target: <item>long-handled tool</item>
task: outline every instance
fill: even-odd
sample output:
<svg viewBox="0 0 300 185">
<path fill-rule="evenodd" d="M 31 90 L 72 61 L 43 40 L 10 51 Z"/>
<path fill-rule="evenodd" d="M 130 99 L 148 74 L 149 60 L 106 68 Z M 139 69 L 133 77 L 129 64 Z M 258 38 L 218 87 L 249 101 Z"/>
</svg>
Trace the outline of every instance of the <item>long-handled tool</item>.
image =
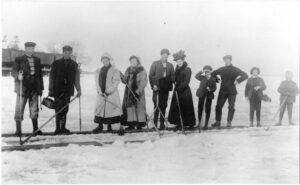
<svg viewBox="0 0 300 185">
<path fill-rule="evenodd" d="M 78 97 L 76 96 L 70 100 L 70 102 L 65 105 L 51 117 L 43 124 L 35 131 L 23 141 L 21 142 L 21 146 L 22 145 L 28 141 L 31 137 L 35 136 L 38 131 L 39 131 L 45 126 L 54 118 L 60 113 L 71 103 Z"/>
<path fill-rule="evenodd" d="M 23 79 L 19 80 L 20 82 L 20 90 L 19 101 L 20 115 L 19 115 L 21 119 L 23 112 L 22 108 L 23 108 L 22 104 L 23 88 Z M 21 146 L 22 144 L 22 121 L 20 121 L 20 125 L 19 126 L 20 129 L 19 132 L 20 130 L 19 135 L 19 141 Z M 23 72 L 21 69 L 19 72 L 19 75 L 22 75 L 23 78 Z"/>
<path fill-rule="evenodd" d="M 151 119 L 151 118 L 154 114 L 154 113 L 156 110 L 156 109 L 160 108 L 158 106 L 158 102 L 157 105 L 154 110 L 155 111 L 149 116 L 148 114 L 147 114 L 145 105 L 136 97 L 134 93 L 128 85 L 129 84 L 125 83 L 126 86 L 132 94 L 133 96 L 136 100 L 138 102 L 141 104 L 145 112 L 146 116 L 148 119 L 146 122 L 147 122 L 147 126 L 148 128 L 148 123 Z M 153 124 L 155 129 L 160 137 L 160 135 L 161 135 L 159 130 L 155 124 Z"/>
<path fill-rule="evenodd" d="M 182 133 L 185 134 L 183 123 L 182 115 L 181 110 L 180 104 L 177 91 L 175 91 L 175 93 L 177 104 L 179 111 L 180 121 L 182 129 Z"/>
<path fill-rule="evenodd" d="M 81 97 L 79 97 L 79 129 L 81 133 L 82 128 L 82 124 L 81 111 Z"/>
<path fill-rule="evenodd" d="M 204 112 L 206 101 L 207 101 L 207 97 L 205 96 L 204 95 L 203 107 L 202 112 L 201 116 L 202 115 L 200 120 L 199 121 L 199 125 L 198 130 L 199 128 L 199 133 L 201 133 L 202 127 L 202 122 L 204 115 L 205 110 Z"/>
<path fill-rule="evenodd" d="M 288 96 L 285 96 L 279 108 L 272 119 L 271 123 L 264 128 L 266 132 L 267 131 L 268 131 L 273 124 L 273 123 L 275 120 L 277 116 L 280 112 L 285 104 L 288 98 Z"/>
</svg>

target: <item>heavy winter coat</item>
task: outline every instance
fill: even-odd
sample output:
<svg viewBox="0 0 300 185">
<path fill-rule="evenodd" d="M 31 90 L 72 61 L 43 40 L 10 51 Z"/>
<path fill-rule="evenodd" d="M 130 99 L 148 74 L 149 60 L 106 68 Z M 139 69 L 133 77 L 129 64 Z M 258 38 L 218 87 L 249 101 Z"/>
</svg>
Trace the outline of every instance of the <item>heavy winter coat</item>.
<svg viewBox="0 0 300 185">
<path fill-rule="evenodd" d="M 236 95 L 237 93 L 236 87 L 234 83 L 236 79 L 238 83 L 240 83 L 247 79 L 248 77 L 247 73 L 244 72 L 238 68 L 232 65 L 228 65 L 230 66 L 225 66 L 218 69 L 212 72 L 211 76 L 215 77 L 218 75 L 222 76 L 221 77 L 221 87 L 219 93 L 222 94 L 229 94 Z"/>
<path fill-rule="evenodd" d="M 191 90 L 189 86 L 190 81 L 191 77 L 191 69 L 188 67 L 186 62 L 184 62 L 183 66 L 179 67 L 178 66 L 176 67 L 175 78 L 175 91 L 174 91 L 171 103 L 168 119 L 171 124 L 180 125 L 180 116 L 177 102 L 175 92 L 176 90 L 178 94 L 179 103 L 184 126 L 194 126 L 195 124 L 195 115 L 193 101 Z"/>
<path fill-rule="evenodd" d="M 200 81 L 200 84 L 198 89 L 197 90 L 196 95 L 200 98 L 204 97 L 202 96 L 207 96 L 207 98 L 212 99 L 210 100 L 214 99 L 214 93 L 217 87 L 216 86 L 216 79 L 213 77 L 212 77 L 209 79 L 208 79 L 204 76 L 202 71 L 198 73 L 197 73 L 195 77 L 196 79 Z M 209 89 L 209 90 L 207 89 L 208 87 Z"/>
<path fill-rule="evenodd" d="M 49 80 L 49 96 L 55 97 L 56 98 L 61 96 L 61 94 L 64 94 L 68 96 L 73 96 L 74 94 L 74 87 L 75 87 L 77 91 L 81 91 L 80 82 L 80 76 L 79 72 L 78 65 L 74 60 L 61 58 L 53 62 L 51 68 Z"/>
<path fill-rule="evenodd" d="M 20 91 L 20 82 L 18 79 L 19 70 L 20 72 L 22 69 L 23 73 L 22 90 L 22 95 L 24 95 L 28 88 L 28 82 L 27 80 L 30 75 L 30 66 L 26 55 L 22 55 L 24 56 L 17 57 L 13 65 L 12 72 L 12 76 L 14 77 L 15 81 L 15 92 L 19 95 L 21 94 Z M 41 95 L 44 88 L 42 72 L 41 64 L 40 59 L 34 56 L 33 55 L 35 70 L 34 79 L 36 86 L 34 87 L 39 96 L 40 95 Z"/>
<path fill-rule="evenodd" d="M 135 121 L 140 122 L 146 122 L 146 109 L 145 92 L 144 90 L 147 85 L 148 81 L 147 78 L 147 74 L 143 67 L 139 65 L 139 66 L 135 68 L 131 67 L 128 68 L 125 73 L 122 79 L 123 83 L 129 85 L 125 87 L 125 89 L 122 107 L 123 107 L 123 114 L 126 119 L 127 122 L 131 122 Z M 139 101 L 136 100 L 133 96 L 132 92 L 130 91 L 131 89 L 135 95 L 134 95 Z M 130 89 L 129 91 L 128 87 L 130 88 Z"/>
<path fill-rule="evenodd" d="M 245 97 L 246 97 L 250 100 L 255 93 L 257 93 L 258 96 L 260 100 L 263 100 L 263 92 L 266 88 L 266 87 L 265 83 L 263 79 L 259 77 L 253 78 L 255 77 L 250 77 L 247 81 L 245 89 Z M 253 89 L 257 86 L 261 87 L 257 90 Z"/>
<path fill-rule="evenodd" d="M 149 74 L 149 80 L 152 90 L 154 85 L 155 85 L 161 90 L 167 91 L 171 91 L 173 87 L 173 83 L 175 79 L 174 69 L 173 65 L 169 62 L 166 62 L 166 77 L 163 77 L 164 73 L 164 68 L 161 60 L 157 61 L 155 61 L 151 66 Z"/>
<path fill-rule="evenodd" d="M 296 94 L 297 96 L 299 92 L 299 90 L 297 85 L 298 84 L 293 81 L 289 80 L 286 80 L 282 81 L 278 89 L 279 94 L 280 92 L 280 98 L 282 103 L 282 100 L 287 96 L 288 96 L 287 103 L 291 103 L 295 102 L 296 98 Z"/>
<path fill-rule="evenodd" d="M 111 66 L 107 73 L 106 80 L 106 84 L 105 91 L 106 92 L 102 92 L 99 84 L 99 77 L 101 69 L 102 68 L 96 69 L 95 80 L 97 93 L 97 97 L 95 106 L 95 110 L 94 112 L 95 116 L 105 118 L 109 118 L 113 117 L 120 116 L 122 115 L 121 104 L 118 88 L 118 86 L 121 80 L 120 79 L 120 73 L 116 68 L 112 67 Z M 104 97 L 101 95 L 104 93 L 108 94 L 107 95 L 106 100 L 107 98 L 107 102 L 104 101 Z"/>
</svg>

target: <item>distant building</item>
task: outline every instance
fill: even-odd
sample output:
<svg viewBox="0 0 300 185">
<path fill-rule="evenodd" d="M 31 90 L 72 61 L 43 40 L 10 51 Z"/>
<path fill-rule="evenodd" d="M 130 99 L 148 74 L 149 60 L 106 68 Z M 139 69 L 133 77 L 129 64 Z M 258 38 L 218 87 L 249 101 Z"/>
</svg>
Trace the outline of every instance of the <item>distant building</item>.
<svg viewBox="0 0 300 185">
<path fill-rule="evenodd" d="M 15 58 L 21 56 L 25 54 L 25 51 L 21 50 L 13 49 L 2 49 L 2 75 L 5 76 L 10 75 Z M 48 75 L 49 74 L 52 62 L 62 57 L 63 55 L 61 54 L 53 53 L 35 52 L 34 55 L 35 56 L 41 59 L 42 70 L 44 75 Z M 76 61 L 76 57 L 72 55 L 72 59 Z"/>
</svg>

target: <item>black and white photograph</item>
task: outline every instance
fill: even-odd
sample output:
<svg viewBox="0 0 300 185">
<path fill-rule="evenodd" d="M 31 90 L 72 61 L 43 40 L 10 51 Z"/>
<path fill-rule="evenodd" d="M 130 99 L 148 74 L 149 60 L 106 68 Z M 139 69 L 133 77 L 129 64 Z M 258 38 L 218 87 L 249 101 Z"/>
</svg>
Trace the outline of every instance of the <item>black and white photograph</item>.
<svg viewBox="0 0 300 185">
<path fill-rule="evenodd" d="M 300 183 L 299 156 L 299 74 L 300 52 L 300 1 L 294 0 L 185 0 L 11 0 L 1 0 L 2 61 L 0 86 L 1 122 L 1 184 L 296 184 Z"/>
</svg>

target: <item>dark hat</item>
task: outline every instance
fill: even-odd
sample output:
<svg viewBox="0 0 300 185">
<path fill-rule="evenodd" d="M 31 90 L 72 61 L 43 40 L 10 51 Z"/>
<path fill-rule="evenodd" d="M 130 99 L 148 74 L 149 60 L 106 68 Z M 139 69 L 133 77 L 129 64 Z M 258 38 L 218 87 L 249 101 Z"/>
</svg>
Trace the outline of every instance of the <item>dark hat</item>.
<svg viewBox="0 0 300 185">
<path fill-rule="evenodd" d="M 170 55 L 170 53 L 168 49 L 165 48 L 161 50 L 160 53 L 161 55 L 165 53 L 169 55 Z"/>
<path fill-rule="evenodd" d="M 66 46 L 63 46 L 62 50 L 63 48 L 63 52 L 66 51 L 72 51 L 72 47 L 68 45 L 64 45 Z"/>
<path fill-rule="evenodd" d="M 133 55 L 133 57 L 132 55 L 129 59 L 129 61 L 133 59 L 136 59 L 139 65 L 140 64 L 140 60 L 139 57 Z"/>
<path fill-rule="evenodd" d="M 250 74 L 253 74 L 253 71 L 256 70 L 258 71 L 258 74 L 260 74 L 260 69 L 258 67 L 254 67 L 250 70 Z"/>
<path fill-rule="evenodd" d="M 174 61 L 180 60 L 178 59 L 183 59 L 187 56 L 183 53 L 186 51 L 181 50 L 176 53 L 174 55 L 173 53 Z"/>
<path fill-rule="evenodd" d="M 225 55 L 223 58 L 223 60 L 228 59 L 232 60 L 232 55 Z"/>
<path fill-rule="evenodd" d="M 207 65 L 206 64 L 203 68 L 203 70 L 208 70 L 212 71 L 213 70 L 211 66 Z"/>
<path fill-rule="evenodd" d="M 36 43 L 32 42 L 25 42 L 24 46 L 25 44 L 25 48 L 28 47 L 35 47 L 36 45 Z"/>
</svg>

